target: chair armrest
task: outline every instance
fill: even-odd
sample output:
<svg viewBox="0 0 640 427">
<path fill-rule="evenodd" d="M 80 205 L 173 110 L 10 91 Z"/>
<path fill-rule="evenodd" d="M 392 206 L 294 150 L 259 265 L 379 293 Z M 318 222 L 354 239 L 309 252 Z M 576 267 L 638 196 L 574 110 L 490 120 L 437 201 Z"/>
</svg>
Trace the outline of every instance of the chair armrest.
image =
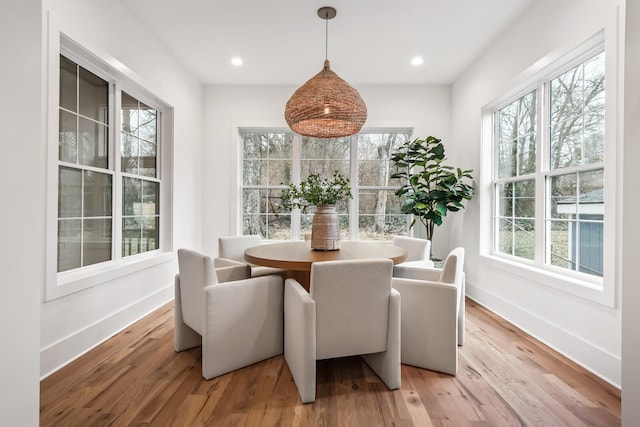
<svg viewBox="0 0 640 427">
<path fill-rule="evenodd" d="M 247 279 L 251 277 L 251 268 L 248 264 L 236 263 L 235 261 L 231 261 L 237 264 L 235 265 L 230 265 L 225 267 L 215 268 L 216 278 L 217 276 L 218 283 L 222 283 Z"/>
<path fill-rule="evenodd" d="M 284 309 L 285 313 L 284 337 L 284 350 L 285 358 L 303 403 L 315 401 L 315 388 L 316 332 L 316 304 L 307 291 L 294 279 L 286 279 L 285 284 Z"/>
<path fill-rule="evenodd" d="M 218 268 L 234 266 L 239 266 L 246 265 L 246 263 L 245 263 L 227 258 L 219 257 L 217 257 L 213 259 L 214 268 Z"/>
<path fill-rule="evenodd" d="M 404 278 L 417 280 L 430 281 L 435 282 L 440 281 L 441 269 L 433 268 L 429 268 L 419 267 L 408 265 L 403 265 L 406 263 L 400 263 L 402 264 L 395 265 L 393 269 L 393 278 Z"/>
</svg>

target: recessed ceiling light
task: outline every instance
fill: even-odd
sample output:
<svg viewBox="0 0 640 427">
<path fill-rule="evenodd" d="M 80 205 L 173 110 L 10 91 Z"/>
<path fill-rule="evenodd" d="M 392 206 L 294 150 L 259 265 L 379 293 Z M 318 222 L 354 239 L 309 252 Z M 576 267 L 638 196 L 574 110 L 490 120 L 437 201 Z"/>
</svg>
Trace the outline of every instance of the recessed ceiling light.
<svg viewBox="0 0 640 427">
<path fill-rule="evenodd" d="M 243 64 L 243 60 L 242 59 L 238 57 L 235 57 L 231 59 L 231 63 L 236 66 L 239 66 Z"/>
<path fill-rule="evenodd" d="M 424 61 L 422 57 L 417 56 L 412 58 L 411 63 L 412 65 L 417 66 L 423 64 Z"/>
</svg>

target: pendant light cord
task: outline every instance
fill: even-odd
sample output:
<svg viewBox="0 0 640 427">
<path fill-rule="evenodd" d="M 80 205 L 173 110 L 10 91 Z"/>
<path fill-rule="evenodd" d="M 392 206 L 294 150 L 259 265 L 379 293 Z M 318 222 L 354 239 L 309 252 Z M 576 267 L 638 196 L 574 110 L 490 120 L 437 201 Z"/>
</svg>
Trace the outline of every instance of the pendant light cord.
<svg viewBox="0 0 640 427">
<path fill-rule="evenodd" d="M 329 22 L 328 13 L 325 18 L 325 62 L 328 58 L 328 20 Z"/>
</svg>

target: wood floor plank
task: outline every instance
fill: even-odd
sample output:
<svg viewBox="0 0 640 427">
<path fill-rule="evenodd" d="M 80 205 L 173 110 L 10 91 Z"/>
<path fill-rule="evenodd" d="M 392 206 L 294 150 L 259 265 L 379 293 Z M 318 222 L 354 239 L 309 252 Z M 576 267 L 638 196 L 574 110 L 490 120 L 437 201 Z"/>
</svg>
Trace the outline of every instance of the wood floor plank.
<svg viewBox="0 0 640 427">
<path fill-rule="evenodd" d="M 466 426 L 620 426 L 620 391 L 474 302 L 467 300 L 466 344 L 459 348 L 458 373 L 455 377 L 406 365 L 402 365 L 402 385 L 400 390 L 390 391 L 361 358 L 354 357 L 317 362 L 316 402 L 303 405 L 283 356 L 278 356 L 208 381 L 203 380 L 200 347 L 177 353 L 173 349 L 173 304 L 169 303 L 42 381 L 40 425 L 45 426 L 253 426 Z"/>
</svg>

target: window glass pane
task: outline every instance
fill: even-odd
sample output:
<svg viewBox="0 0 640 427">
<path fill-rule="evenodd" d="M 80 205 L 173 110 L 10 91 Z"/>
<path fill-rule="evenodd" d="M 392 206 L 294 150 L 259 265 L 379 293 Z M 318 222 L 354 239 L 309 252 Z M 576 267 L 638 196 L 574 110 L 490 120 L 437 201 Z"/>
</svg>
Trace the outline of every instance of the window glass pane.
<svg viewBox="0 0 640 427">
<path fill-rule="evenodd" d="M 270 160 L 268 166 L 268 185 L 282 185 L 291 182 L 291 164 L 290 160 Z"/>
<path fill-rule="evenodd" d="M 358 135 L 358 184 L 364 186 L 398 186 L 402 184 L 399 179 L 390 179 L 391 174 L 396 171 L 390 159 L 392 153 L 396 151 L 400 146 L 409 140 L 409 133 L 364 133 Z"/>
<path fill-rule="evenodd" d="M 515 140 L 518 135 L 517 131 L 518 127 L 517 125 L 518 109 L 518 101 L 514 101 L 514 102 L 499 110 L 499 139 L 500 143 Z"/>
<path fill-rule="evenodd" d="M 82 171 L 64 167 L 59 167 L 58 194 L 58 218 L 80 218 L 82 215 Z"/>
<path fill-rule="evenodd" d="M 82 219 L 65 220 L 61 218 L 58 222 L 57 272 L 62 272 L 81 267 L 81 241 Z"/>
<path fill-rule="evenodd" d="M 514 240 L 513 238 L 514 250 L 513 255 L 523 258 L 533 260 L 535 253 L 535 225 L 533 220 L 516 219 L 514 222 Z"/>
<path fill-rule="evenodd" d="M 349 160 L 347 160 L 313 159 L 315 160 L 301 160 L 301 180 L 305 180 L 312 174 L 317 174 L 321 177 L 331 178 L 334 171 L 337 171 L 346 177 L 350 176 Z"/>
<path fill-rule="evenodd" d="M 301 148 L 301 157 L 304 159 L 318 159 L 322 160 L 329 159 L 349 159 L 350 155 L 350 137 L 338 138 L 320 138 L 302 137 Z"/>
<path fill-rule="evenodd" d="M 111 226 L 111 219 L 85 219 L 83 222 L 84 226 L 83 239 L 83 265 L 86 266 L 110 260 L 112 251 L 111 250 L 112 239 Z"/>
<path fill-rule="evenodd" d="M 604 216 L 604 171 L 601 169 L 594 171 L 580 172 L 579 175 L 578 219 L 582 219 L 583 216 L 587 218 L 602 220 Z"/>
<path fill-rule="evenodd" d="M 139 167 L 138 174 L 144 176 L 153 177 L 157 176 L 156 160 L 157 162 L 157 147 L 155 143 L 150 143 L 142 140 L 139 142 L 140 146 L 140 150 Z"/>
<path fill-rule="evenodd" d="M 535 180 L 528 180 L 524 181 L 515 182 L 513 187 L 514 189 L 514 216 L 517 218 L 535 218 Z"/>
<path fill-rule="evenodd" d="M 518 118 L 517 125 L 517 137 L 521 138 L 524 136 L 535 134 L 536 128 L 536 116 L 537 112 L 536 99 L 536 92 L 534 90 L 517 101 L 517 114 Z"/>
<path fill-rule="evenodd" d="M 123 215 L 135 215 L 139 212 L 142 199 L 142 180 L 127 177 L 123 177 Z"/>
<path fill-rule="evenodd" d="M 108 123 L 108 109 L 109 87 L 108 82 L 79 66 L 79 113 L 82 115 L 103 123 Z"/>
<path fill-rule="evenodd" d="M 576 264 L 571 260 L 570 251 L 570 230 L 574 227 L 567 221 L 551 221 L 550 228 L 550 240 L 551 248 L 550 257 L 551 265 L 568 269 L 575 270 Z"/>
<path fill-rule="evenodd" d="M 394 235 L 399 234 L 403 234 L 408 232 L 408 222 L 407 215 L 403 214 L 401 209 L 404 202 L 402 197 L 396 196 L 394 190 L 360 190 L 358 194 L 359 200 L 359 238 L 363 239 L 384 240 L 391 240 Z"/>
<path fill-rule="evenodd" d="M 269 158 L 274 159 L 291 159 L 292 155 L 292 146 L 293 134 L 289 133 L 268 133 L 268 152 Z"/>
<path fill-rule="evenodd" d="M 137 174 L 138 170 L 139 141 L 138 139 L 126 133 L 122 132 L 121 135 L 121 170 L 128 173 Z"/>
<path fill-rule="evenodd" d="M 594 109 L 603 109 L 605 100 L 604 82 L 605 80 L 605 53 L 603 52 L 584 63 L 585 110 Z"/>
<path fill-rule="evenodd" d="M 81 117 L 79 119 L 80 144 L 79 149 L 79 164 L 108 169 L 108 140 L 107 127 Z"/>
<path fill-rule="evenodd" d="M 509 218 L 502 218 L 498 220 L 498 239 L 497 250 L 502 253 L 511 255 L 513 254 L 514 224 L 513 220 Z"/>
<path fill-rule="evenodd" d="M 590 164 L 604 161 L 605 127 L 605 123 L 604 108 L 598 108 L 587 111 L 584 118 L 583 153 L 584 164 Z"/>
<path fill-rule="evenodd" d="M 77 112 L 77 65 L 72 61 L 61 55 L 60 56 L 60 83 L 59 96 L 60 100 L 59 105 L 64 108 L 73 112 Z"/>
<path fill-rule="evenodd" d="M 591 59 L 556 78 L 550 81 L 551 117 L 551 142 L 550 157 L 552 169 L 600 162 L 604 161 L 604 103 L 605 93 L 604 89 L 605 77 L 604 51 Z"/>
<path fill-rule="evenodd" d="M 123 91 L 121 94 L 121 125 L 122 131 L 124 131 L 137 136 L 139 126 L 138 121 L 138 109 L 139 105 L 137 100 Z"/>
<path fill-rule="evenodd" d="M 319 174 L 320 177 L 331 178 L 335 170 L 348 178 L 350 174 L 349 160 L 350 158 L 350 137 L 338 138 L 318 138 L 302 137 L 301 148 L 301 180 L 306 180 L 310 174 Z"/>
<path fill-rule="evenodd" d="M 266 174 L 267 168 L 266 170 L 267 163 L 262 161 L 254 160 L 243 160 L 243 185 L 260 185 L 262 176 Z M 264 167 L 264 173 L 262 172 Z"/>
<path fill-rule="evenodd" d="M 77 116 L 73 114 L 64 111 L 60 111 L 59 120 L 59 160 L 62 161 L 72 163 L 77 163 Z"/>
<path fill-rule="evenodd" d="M 284 215 L 266 214 L 266 232 L 264 237 L 267 239 L 288 240 L 291 238 L 291 219 L 290 215 Z"/>
<path fill-rule="evenodd" d="M 582 161 L 582 117 L 573 120 L 561 123 L 551 128 L 551 146 L 550 150 L 551 158 L 551 169 L 555 169 L 580 165 Z"/>
<path fill-rule="evenodd" d="M 241 133 L 243 141 L 243 157 L 246 159 L 256 159 L 267 158 L 269 142 L 268 134 L 252 132 Z"/>
<path fill-rule="evenodd" d="M 562 219 L 567 219 L 571 218 L 577 214 L 577 173 L 551 177 L 551 205 L 551 218 Z"/>
<path fill-rule="evenodd" d="M 149 217 L 144 217 L 143 221 L 142 240 L 142 252 L 155 250 L 159 248 L 159 232 L 160 228 L 159 224 L 160 218 L 156 216 Z"/>
<path fill-rule="evenodd" d="M 536 169 L 536 150 L 535 146 L 536 144 L 535 135 L 529 135 L 517 140 L 518 165 L 519 171 L 518 175 L 523 175 L 535 173 Z"/>
<path fill-rule="evenodd" d="M 148 106 L 143 103 L 140 103 L 139 118 L 139 137 L 147 141 L 154 143 L 156 142 L 157 132 L 157 111 Z"/>
<path fill-rule="evenodd" d="M 158 177 L 157 162 L 158 148 L 156 144 L 157 132 L 157 111 L 140 102 L 125 92 L 122 92 L 121 121 L 122 119 L 121 146 L 122 171 L 148 177 Z"/>
<path fill-rule="evenodd" d="M 147 181 L 143 181 L 143 188 L 142 205 L 140 211 L 142 215 L 159 215 L 159 202 L 158 204 L 159 196 L 160 184 L 157 182 Z"/>
<path fill-rule="evenodd" d="M 506 140 L 504 141 L 500 141 L 498 147 L 498 178 L 505 178 L 517 176 L 516 169 L 516 164 L 517 142 L 514 140 Z"/>
<path fill-rule="evenodd" d="M 532 91 L 498 111 L 499 134 L 498 145 L 498 165 L 497 172 L 499 178 L 513 177 L 536 172 L 536 164 L 536 92 Z"/>
<path fill-rule="evenodd" d="M 123 256 L 134 255 L 143 252 L 142 247 L 142 217 L 127 217 L 123 219 L 122 242 L 122 252 Z"/>
<path fill-rule="evenodd" d="M 84 217 L 110 217 L 112 209 L 112 176 L 108 174 L 100 173 L 89 171 L 84 171 Z"/>
<path fill-rule="evenodd" d="M 504 217 L 513 217 L 513 183 L 505 183 L 497 185 L 498 205 L 498 215 Z"/>
<path fill-rule="evenodd" d="M 584 98 L 583 77 L 583 66 L 579 65 L 556 78 L 550 81 L 551 123 L 565 122 L 571 118 L 580 115 L 582 112 Z"/>
<path fill-rule="evenodd" d="M 267 232 L 266 219 L 266 215 L 256 214 L 249 214 L 245 213 L 242 217 L 242 222 L 243 226 L 242 229 L 243 235 L 259 235 L 266 239 Z"/>
<path fill-rule="evenodd" d="M 551 218 L 564 219 L 560 221 L 551 221 L 550 228 L 550 259 L 551 265 L 574 270 L 593 275 L 602 276 L 603 242 L 604 205 L 603 169 L 581 172 L 553 177 L 551 181 L 551 191 L 552 205 Z"/>
</svg>

